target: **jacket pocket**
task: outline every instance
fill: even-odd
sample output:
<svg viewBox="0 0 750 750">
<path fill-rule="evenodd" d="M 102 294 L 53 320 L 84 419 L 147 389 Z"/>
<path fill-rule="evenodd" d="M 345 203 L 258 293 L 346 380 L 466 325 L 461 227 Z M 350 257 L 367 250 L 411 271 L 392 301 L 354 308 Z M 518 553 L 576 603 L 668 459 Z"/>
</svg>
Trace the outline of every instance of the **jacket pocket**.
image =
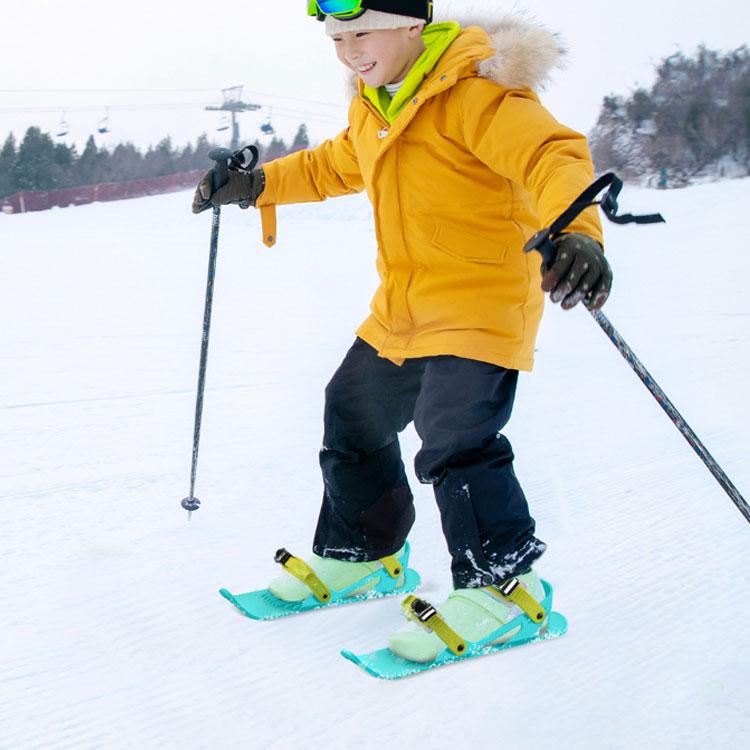
<svg viewBox="0 0 750 750">
<path fill-rule="evenodd" d="M 432 238 L 431 244 L 446 253 L 462 260 L 481 263 L 502 264 L 505 260 L 508 248 L 494 239 L 474 234 L 464 230 L 452 228 L 445 225 L 437 225 Z"/>
</svg>

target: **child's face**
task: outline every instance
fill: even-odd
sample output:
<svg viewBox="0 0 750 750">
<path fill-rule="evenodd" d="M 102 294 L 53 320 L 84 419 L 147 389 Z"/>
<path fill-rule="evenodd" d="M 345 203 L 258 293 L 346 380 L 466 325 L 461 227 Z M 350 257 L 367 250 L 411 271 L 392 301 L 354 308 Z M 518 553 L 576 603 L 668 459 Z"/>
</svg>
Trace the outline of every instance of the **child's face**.
<svg viewBox="0 0 750 750">
<path fill-rule="evenodd" d="M 352 32 L 343 32 L 332 37 L 339 60 L 362 79 L 366 85 L 375 88 L 384 84 L 397 83 L 403 80 L 414 63 L 425 49 L 421 35 L 422 25 L 412 27 L 384 30 Z"/>
</svg>

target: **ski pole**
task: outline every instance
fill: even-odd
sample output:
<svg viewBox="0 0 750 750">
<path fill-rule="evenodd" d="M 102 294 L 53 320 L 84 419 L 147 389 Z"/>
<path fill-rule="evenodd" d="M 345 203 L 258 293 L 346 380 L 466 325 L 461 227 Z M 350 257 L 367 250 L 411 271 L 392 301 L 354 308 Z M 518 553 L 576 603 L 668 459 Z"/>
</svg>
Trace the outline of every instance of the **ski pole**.
<svg viewBox="0 0 750 750">
<path fill-rule="evenodd" d="M 211 230 L 208 272 L 203 323 L 198 383 L 196 401 L 190 486 L 190 495 L 181 501 L 181 506 L 188 511 L 188 521 L 193 513 L 200 507 L 200 501 L 194 494 L 202 416 L 211 317 L 221 211 L 221 207 L 215 204 L 213 211 Z M 209 152 L 209 158 L 215 162 L 212 180 L 212 192 L 216 191 L 228 181 L 228 165 L 233 155 L 229 149 L 219 148 Z"/>
<path fill-rule="evenodd" d="M 591 315 L 639 377 L 646 387 L 725 491 L 746 520 L 750 523 L 750 507 L 746 501 L 668 397 L 605 315 L 600 310 L 589 310 Z M 585 209 L 593 205 L 599 205 L 609 220 L 619 224 L 633 223 L 644 224 L 663 222 L 663 217 L 659 214 L 640 216 L 627 215 L 619 217 L 617 198 L 624 184 L 615 174 L 609 173 L 597 180 L 574 201 L 571 205 L 550 227 L 543 229 L 530 239 L 524 248 L 525 252 L 536 250 L 541 253 L 548 268 L 554 264 L 557 251 L 553 241 L 562 234 L 564 229 Z M 608 189 L 599 202 L 594 200 L 607 185 Z"/>
<path fill-rule="evenodd" d="M 188 521 L 193 512 L 200 507 L 200 501 L 194 494 L 204 395 L 209 336 L 210 330 L 214 284 L 221 210 L 220 205 L 213 205 L 213 211 L 207 285 L 206 292 L 198 384 L 196 402 L 192 460 L 189 496 L 181 500 L 181 506 L 188 511 Z M 258 149 L 254 146 L 246 146 L 236 152 L 223 148 L 212 149 L 207 156 L 215 162 L 212 178 L 212 194 L 227 182 L 229 169 L 239 171 L 250 172 L 257 164 L 259 157 Z M 249 203 L 239 202 L 241 207 L 247 208 Z M 208 208 L 211 204 L 207 202 L 203 208 Z M 249 152 L 249 157 L 245 157 L 245 152 Z"/>
<path fill-rule="evenodd" d="M 746 520 L 750 523 L 750 507 L 720 466 L 651 375 L 605 315 L 598 310 L 588 310 L 593 317 L 644 384 L 687 441 L 735 504 Z"/>
</svg>

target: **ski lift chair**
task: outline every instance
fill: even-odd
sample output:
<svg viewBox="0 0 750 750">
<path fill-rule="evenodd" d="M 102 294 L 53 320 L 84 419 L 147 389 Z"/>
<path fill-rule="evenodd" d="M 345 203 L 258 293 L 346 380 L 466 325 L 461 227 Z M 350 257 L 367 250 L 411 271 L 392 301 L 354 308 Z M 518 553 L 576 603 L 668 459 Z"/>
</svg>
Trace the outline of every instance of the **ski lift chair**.
<svg viewBox="0 0 750 750">
<path fill-rule="evenodd" d="M 107 108 L 104 118 L 100 119 L 97 125 L 97 132 L 101 134 L 105 134 L 109 132 L 109 112 Z"/>
<path fill-rule="evenodd" d="M 271 123 L 270 117 L 261 124 L 260 129 L 264 135 L 274 135 L 275 131 Z"/>
<path fill-rule="evenodd" d="M 69 126 L 65 118 L 65 112 L 62 112 L 61 119 L 57 128 L 56 137 L 62 137 L 66 136 L 69 132 Z"/>
</svg>

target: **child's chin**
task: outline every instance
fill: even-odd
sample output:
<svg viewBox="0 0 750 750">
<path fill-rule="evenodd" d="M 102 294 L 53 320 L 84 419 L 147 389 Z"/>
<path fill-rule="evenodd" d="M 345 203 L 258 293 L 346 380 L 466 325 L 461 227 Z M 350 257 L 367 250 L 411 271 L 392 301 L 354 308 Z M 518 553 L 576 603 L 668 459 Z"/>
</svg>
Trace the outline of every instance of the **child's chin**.
<svg viewBox="0 0 750 750">
<path fill-rule="evenodd" d="M 363 75 L 359 74 L 359 78 L 368 86 L 372 88 L 376 88 L 383 85 L 388 82 L 383 80 L 381 75 Z"/>
<path fill-rule="evenodd" d="M 360 76 L 360 78 L 365 84 L 371 88 L 378 88 L 386 83 L 378 78 L 366 77 Z"/>
</svg>

